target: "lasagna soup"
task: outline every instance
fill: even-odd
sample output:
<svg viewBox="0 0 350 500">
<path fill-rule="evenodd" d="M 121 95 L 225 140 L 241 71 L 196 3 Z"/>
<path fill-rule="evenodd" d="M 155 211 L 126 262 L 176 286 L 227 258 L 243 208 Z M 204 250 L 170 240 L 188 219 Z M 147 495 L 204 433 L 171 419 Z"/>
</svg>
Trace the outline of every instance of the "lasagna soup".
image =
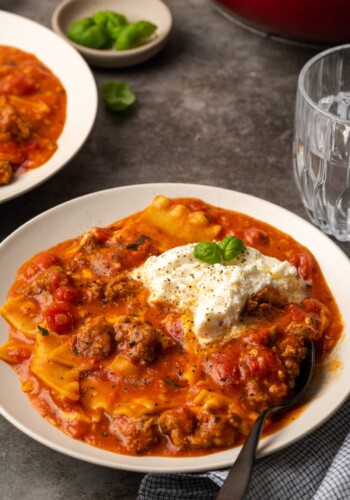
<svg viewBox="0 0 350 500">
<path fill-rule="evenodd" d="M 66 116 L 66 93 L 62 84 L 56 76 L 35 56 L 13 47 L 0 45 L 0 186 L 10 183 L 14 173 L 36 168 L 47 162 L 57 149 L 57 140 L 63 129 Z"/>
<path fill-rule="evenodd" d="M 105 228 L 96 227 L 76 238 L 62 243 L 33 257 L 20 268 L 0 313 L 10 326 L 9 340 L 0 348 L 0 358 L 16 369 L 24 391 L 44 418 L 70 436 L 86 443 L 118 453 L 171 456 L 199 455 L 221 450 L 242 442 L 261 412 L 270 406 L 281 403 L 292 395 L 309 339 L 314 342 L 318 361 L 324 360 L 341 336 L 342 325 L 337 306 L 317 264 L 311 253 L 286 234 L 269 225 L 245 215 L 212 206 L 198 199 L 157 196 L 149 207 Z M 274 428 L 269 420 L 265 432 Z"/>
</svg>

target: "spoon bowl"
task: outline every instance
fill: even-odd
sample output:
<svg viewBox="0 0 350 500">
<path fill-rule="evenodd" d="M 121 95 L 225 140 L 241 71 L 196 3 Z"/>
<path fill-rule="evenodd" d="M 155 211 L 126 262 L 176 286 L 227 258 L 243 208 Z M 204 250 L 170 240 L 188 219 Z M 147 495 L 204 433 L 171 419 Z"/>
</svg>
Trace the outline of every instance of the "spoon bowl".
<svg viewBox="0 0 350 500">
<path fill-rule="evenodd" d="M 256 453 L 257 448 L 264 424 L 269 415 L 289 409 L 301 400 L 313 376 L 315 364 L 315 352 L 313 343 L 311 340 L 307 342 L 307 352 L 305 357 L 300 366 L 300 373 L 296 380 L 295 392 L 293 397 L 282 403 L 267 409 L 257 418 L 249 435 L 229 473 L 217 497 L 217 500 L 243 500 L 247 493 Z"/>
</svg>

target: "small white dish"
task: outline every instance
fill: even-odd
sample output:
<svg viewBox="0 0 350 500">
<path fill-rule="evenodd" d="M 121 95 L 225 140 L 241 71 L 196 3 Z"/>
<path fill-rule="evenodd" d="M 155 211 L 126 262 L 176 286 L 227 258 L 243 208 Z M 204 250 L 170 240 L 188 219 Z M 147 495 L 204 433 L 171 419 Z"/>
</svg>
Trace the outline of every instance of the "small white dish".
<svg viewBox="0 0 350 500">
<path fill-rule="evenodd" d="M 167 40 L 172 28 L 172 16 L 168 7 L 160 0 L 64 0 L 54 11 L 52 17 L 52 27 L 54 31 L 65 39 L 70 43 L 81 53 L 88 63 L 94 66 L 109 68 L 118 68 L 136 65 L 145 61 L 152 57 L 161 50 Z M 78 44 L 70 40 L 67 36 L 67 32 L 73 23 L 83 18 L 90 17 L 95 13 L 104 10 L 109 10 L 124 15 L 130 23 L 142 20 L 151 22 L 157 26 L 155 37 L 143 45 L 139 47 L 128 50 L 118 51 L 113 48 L 106 50 L 91 49 Z"/>
</svg>

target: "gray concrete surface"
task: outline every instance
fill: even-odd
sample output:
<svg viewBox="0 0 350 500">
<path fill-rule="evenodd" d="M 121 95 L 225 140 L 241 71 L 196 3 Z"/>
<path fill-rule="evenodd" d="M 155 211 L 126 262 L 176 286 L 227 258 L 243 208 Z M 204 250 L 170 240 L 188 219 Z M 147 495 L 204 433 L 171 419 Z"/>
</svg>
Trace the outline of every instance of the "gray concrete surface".
<svg viewBox="0 0 350 500">
<path fill-rule="evenodd" d="M 207 0 L 166 0 L 174 15 L 174 29 L 167 45 L 155 58 L 137 67 L 120 70 L 92 69 L 99 89 L 107 80 L 122 80 L 128 82 L 137 95 L 137 104 L 131 113 L 123 117 L 116 117 L 107 112 L 101 100 L 95 125 L 89 139 L 73 160 L 55 176 L 42 185 L 18 198 L 0 205 L 0 241 L 18 227 L 36 215 L 69 199 L 109 187 L 152 182 L 186 182 L 219 186 L 245 192 L 271 201 L 305 217 L 293 180 L 291 155 L 295 94 L 298 73 L 305 62 L 315 53 L 315 49 L 285 44 L 255 35 L 231 23 L 216 12 Z M 52 451 L 23 434 L 0 416 L 0 496 L 1 500 L 122 499 L 128 500 L 135 498 L 142 475 L 113 470 L 85 463 Z M 0 8 L 32 19 L 49 27 L 52 12 L 58 0 L 2 0 Z M 343 250 L 350 256 L 350 244 L 342 244 Z"/>
</svg>

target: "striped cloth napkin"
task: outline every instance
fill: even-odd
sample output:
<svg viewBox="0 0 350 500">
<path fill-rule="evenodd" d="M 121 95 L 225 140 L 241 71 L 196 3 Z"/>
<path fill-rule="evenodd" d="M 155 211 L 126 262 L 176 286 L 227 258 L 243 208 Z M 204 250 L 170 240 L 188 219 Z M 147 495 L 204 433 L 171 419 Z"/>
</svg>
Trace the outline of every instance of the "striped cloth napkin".
<svg viewBox="0 0 350 500">
<path fill-rule="evenodd" d="M 254 468 L 247 500 L 350 500 L 350 398 L 335 414 L 331 419 L 306 437 L 282 450 L 257 461 Z M 214 500 L 220 488 L 227 475 L 227 469 L 198 474 L 167 474 L 163 475 L 153 474 L 146 475 L 143 479 L 140 486 L 137 500 Z"/>
</svg>

